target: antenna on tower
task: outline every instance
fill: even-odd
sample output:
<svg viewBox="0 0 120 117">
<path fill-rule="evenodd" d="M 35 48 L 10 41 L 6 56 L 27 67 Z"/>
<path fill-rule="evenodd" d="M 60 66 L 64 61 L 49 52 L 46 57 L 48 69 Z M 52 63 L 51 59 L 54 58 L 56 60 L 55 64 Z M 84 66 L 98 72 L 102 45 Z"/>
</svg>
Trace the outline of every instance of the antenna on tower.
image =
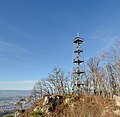
<svg viewBox="0 0 120 117">
<path fill-rule="evenodd" d="M 78 27 L 77 37 L 80 37 L 79 29 Z"/>
</svg>

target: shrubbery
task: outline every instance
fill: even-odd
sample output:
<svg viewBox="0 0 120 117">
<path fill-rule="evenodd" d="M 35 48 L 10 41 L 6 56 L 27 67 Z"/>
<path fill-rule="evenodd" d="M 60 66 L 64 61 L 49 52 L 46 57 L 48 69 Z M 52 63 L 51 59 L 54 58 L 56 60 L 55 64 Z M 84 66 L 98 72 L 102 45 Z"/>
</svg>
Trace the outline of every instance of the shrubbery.
<svg viewBox="0 0 120 117">
<path fill-rule="evenodd" d="M 30 117 L 45 117 L 45 113 L 41 112 L 43 111 L 37 110 L 39 111 L 34 111 L 30 113 Z"/>
</svg>

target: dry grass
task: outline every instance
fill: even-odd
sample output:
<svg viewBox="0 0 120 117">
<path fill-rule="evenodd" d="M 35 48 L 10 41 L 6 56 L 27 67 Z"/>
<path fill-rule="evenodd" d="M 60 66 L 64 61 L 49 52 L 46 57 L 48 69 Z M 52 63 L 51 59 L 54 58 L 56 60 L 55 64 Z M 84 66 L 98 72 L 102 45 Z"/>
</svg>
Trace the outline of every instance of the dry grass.
<svg viewBox="0 0 120 117">
<path fill-rule="evenodd" d="M 64 104 L 66 103 L 63 103 L 59 105 L 58 104 L 55 110 L 55 112 L 51 112 L 50 114 L 45 116 L 46 117 L 120 117 L 120 116 L 115 115 L 113 112 L 113 111 L 115 108 L 115 103 L 113 99 L 105 98 L 104 98 L 100 96 L 81 95 L 79 96 L 68 96 L 65 98 L 71 98 L 71 99 L 70 103 Z M 43 101 L 43 99 L 41 99 L 37 101 L 35 105 L 31 105 L 33 106 L 28 110 L 24 111 L 26 112 L 19 117 L 29 117 L 29 113 L 32 112 L 35 107 L 35 106 L 42 105 Z"/>
<path fill-rule="evenodd" d="M 113 115 L 115 114 L 111 111 L 114 109 L 114 100 L 109 99 L 98 96 L 94 96 L 82 95 L 83 96 L 79 96 L 75 97 L 75 98 L 74 102 L 69 105 L 67 104 L 66 106 L 64 105 L 65 106 L 61 105 L 56 108 L 56 110 L 55 115 L 51 115 L 54 117 L 54 116 L 59 117 L 118 117 L 117 115 Z"/>
</svg>

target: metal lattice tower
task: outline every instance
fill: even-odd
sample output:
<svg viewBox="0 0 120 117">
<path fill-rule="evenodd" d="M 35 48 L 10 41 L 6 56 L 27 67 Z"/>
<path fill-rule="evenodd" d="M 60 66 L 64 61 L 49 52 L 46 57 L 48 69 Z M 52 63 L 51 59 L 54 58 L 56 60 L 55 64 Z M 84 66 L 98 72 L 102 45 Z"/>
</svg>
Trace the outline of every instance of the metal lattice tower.
<svg viewBox="0 0 120 117">
<path fill-rule="evenodd" d="M 74 52 L 73 50 L 74 58 L 73 62 L 75 65 L 75 67 L 73 71 L 73 92 L 77 94 L 82 94 L 83 92 L 84 82 L 83 84 L 82 77 L 83 72 L 84 73 L 81 68 L 81 64 L 82 65 L 84 61 L 81 59 L 84 59 L 80 56 L 82 56 L 83 49 L 82 51 L 81 45 L 83 42 L 83 38 L 80 38 L 79 33 L 78 34 L 75 38 L 74 37 L 73 43 L 75 47 Z"/>
</svg>

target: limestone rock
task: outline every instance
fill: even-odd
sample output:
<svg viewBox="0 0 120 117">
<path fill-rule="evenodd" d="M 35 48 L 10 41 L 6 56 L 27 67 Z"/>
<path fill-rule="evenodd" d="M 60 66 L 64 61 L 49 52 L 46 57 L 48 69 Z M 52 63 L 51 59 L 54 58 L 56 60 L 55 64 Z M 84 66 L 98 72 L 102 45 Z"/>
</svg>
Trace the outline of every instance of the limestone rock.
<svg viewBox="0 0 120 117">
<path fill-rule="evenodd" d="M 113 114 L 120 115 L 120 110 L 119 110 L 112 111 L 115 113 Z"/>
<path fill-rule="evenodd" d="M 36 106 L 33 111 L 37 111 L 41 109 L 41 107 L 40 106 Z"/>
<path fill-rule="evenodd" d="M 120 106 L 120 96 L 113 95 L 113 99 L 115 99 L 116 105 L 116 106 Z"/>
<path fill-rule="evenodd" d="M 14 113 L 14 117 L 19 117 L 20 113 L 21 112 L 17 111 Z"/>
<path fill-rule="evenodd" d="M 65 101 L 66 105 L 67 104 L 70 102 L 70 98 L 66 98 Z"/>
<path fill-rule="evenodd" d="M 43 105 L 49 104 L 49 96 L 45 96 L 44 100 Z"/>
</svg>

